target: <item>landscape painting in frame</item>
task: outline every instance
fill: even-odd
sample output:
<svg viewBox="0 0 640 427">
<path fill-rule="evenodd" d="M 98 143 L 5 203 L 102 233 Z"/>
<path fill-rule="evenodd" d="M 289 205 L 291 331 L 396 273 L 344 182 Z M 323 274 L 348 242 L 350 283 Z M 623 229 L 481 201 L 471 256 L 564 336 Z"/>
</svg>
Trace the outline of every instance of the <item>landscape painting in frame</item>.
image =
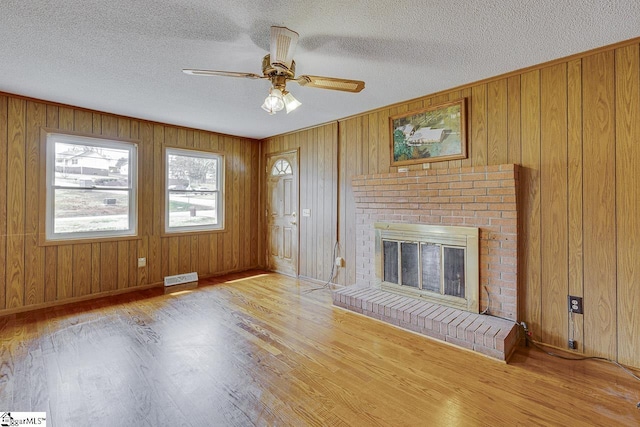
<svg viewBox="0 0 640 427">
<path fill-rule="evenodd" d="M 397 166 L 428 162 L 462 159 L 467 157 L 466 136 L 466 99 L 462 98 L 454 101 L 391 117 L 391 165 Z"/>
</svg>

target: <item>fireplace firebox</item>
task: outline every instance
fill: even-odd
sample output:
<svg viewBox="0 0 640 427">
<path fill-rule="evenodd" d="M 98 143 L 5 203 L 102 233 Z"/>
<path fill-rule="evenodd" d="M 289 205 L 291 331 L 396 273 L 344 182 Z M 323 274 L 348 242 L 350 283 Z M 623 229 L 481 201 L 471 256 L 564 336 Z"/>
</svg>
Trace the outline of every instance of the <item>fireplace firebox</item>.
<svg viewBox="0 0 640 427">
<path fill-rule="evenodd" d="M 417 224 L 375 223 L 375 257 L 376 275 L 380 289 L 424 299 L 443 305 L 475 313 L 479 311 L 479 295 L 478 227 L 437 226 Z"/>
</svg>

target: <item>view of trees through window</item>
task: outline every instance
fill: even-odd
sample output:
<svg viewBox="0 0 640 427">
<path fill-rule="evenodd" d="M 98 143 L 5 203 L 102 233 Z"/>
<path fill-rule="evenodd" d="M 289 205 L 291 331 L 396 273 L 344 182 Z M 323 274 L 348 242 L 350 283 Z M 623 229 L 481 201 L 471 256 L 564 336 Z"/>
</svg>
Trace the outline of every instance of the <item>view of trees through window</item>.
<svg viewBox="0 0 640 427">
<path fill-rule="evenodd" d="M 219 156 L 210 153 L 173 149 L 167 149 L 167 230 L 183 229 L 209 229 L 218 228 L 221 224 L 220 220 L 219 179 L 220 171 Z"/>
</svg>

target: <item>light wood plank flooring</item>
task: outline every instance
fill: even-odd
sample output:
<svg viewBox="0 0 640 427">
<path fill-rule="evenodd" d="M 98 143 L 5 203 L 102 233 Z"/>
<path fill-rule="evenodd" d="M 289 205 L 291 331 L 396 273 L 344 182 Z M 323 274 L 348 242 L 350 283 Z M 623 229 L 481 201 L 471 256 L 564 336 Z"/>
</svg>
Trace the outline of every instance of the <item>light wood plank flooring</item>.
<svg viewBox="0 0 640 427">
<path fill-rule="evenodd" d="M 51 426 L 250 426 L 254 425 L 285 426 L 367 426 L 636 425 L 640 424 L 640 384 L 612 365 L 595 361 L 571 362 L 550 357 L 536 349 L 520 348 L 508 364 L 449 346 L 333 306 L 327 290 L 307 292 L 316 285 L 275 274 L 248 272 L 202 282 L 197 289 L 166 295 L 159 288 L 89 302 L 0 318 L 0 411 L 46 411 Z"/>
</svg>

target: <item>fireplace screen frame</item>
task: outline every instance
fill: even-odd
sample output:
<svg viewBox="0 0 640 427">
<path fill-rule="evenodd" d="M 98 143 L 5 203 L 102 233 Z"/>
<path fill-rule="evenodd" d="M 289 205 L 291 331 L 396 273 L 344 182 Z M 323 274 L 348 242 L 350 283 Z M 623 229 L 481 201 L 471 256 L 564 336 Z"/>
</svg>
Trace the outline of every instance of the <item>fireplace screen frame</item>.
<svg viewBox="0 0 640 427">
<path fill-rule="evenodd" d="M 475 313 L 479 313 L 479 229 L 475 227 L 447 226 L 440 226 L 417 224 L 375 223 L 375 270 L 378 287 L 384 290 L 414 297 L 419 297 L 440 304 Z M 398 242 L 398 260 L 401 256 L 400 251 L 401 243 L 418 244 L 418 264 L 420 264 L 420 251 L 423 244 L 433 244 L 441 246 L 441 255 L 446 247 L 460 248 L 464 250 L 464 277 L 465 285 L 464 298 L 434 292 L 404 285 L 384 281 L 384 252 L 383 245 L 384 241 Z M 402 273 L 398 271 L 398 283 L 402 281 L 401 277 Z M 441 258 L 441 269 L 445 259 Z M 417 266 L 420 275 L 421 267 Z"/>
</svg>

